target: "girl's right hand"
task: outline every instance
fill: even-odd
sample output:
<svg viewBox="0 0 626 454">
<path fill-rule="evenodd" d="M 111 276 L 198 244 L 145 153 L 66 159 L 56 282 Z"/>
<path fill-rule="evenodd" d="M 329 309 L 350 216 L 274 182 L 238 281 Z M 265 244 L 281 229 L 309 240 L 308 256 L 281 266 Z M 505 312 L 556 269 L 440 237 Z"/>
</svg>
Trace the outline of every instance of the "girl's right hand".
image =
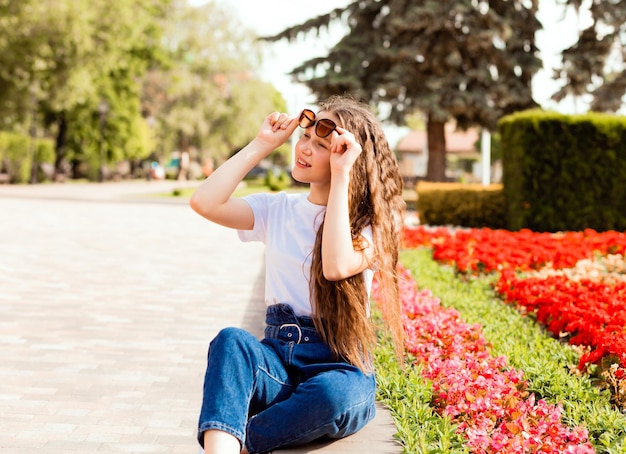
<svg viewBox="0 0 626 454">
<path fill-rule="evenodd" d="M 264 144 L 270 148 L 270 152 L 276 149 L 286 142 L 293 133 L 298 125 L 296 118 L 285 113 L 273 112 L 266 117 L 257 135 L 255 140 Z"/>
</svg>

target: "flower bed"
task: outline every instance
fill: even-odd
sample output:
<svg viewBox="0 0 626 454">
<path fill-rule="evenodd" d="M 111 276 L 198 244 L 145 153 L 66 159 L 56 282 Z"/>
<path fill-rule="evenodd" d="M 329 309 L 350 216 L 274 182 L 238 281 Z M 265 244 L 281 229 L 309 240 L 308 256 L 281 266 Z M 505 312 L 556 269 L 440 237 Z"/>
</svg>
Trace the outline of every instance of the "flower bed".
<svg viewBox="0 0 626 454">
<path fill-rule="evenodd" d="M 495 288 L 506 302 L 514 303 L 534 314 L 539 322 L 546 326 L 553 335 L 568 338 L 571 344 L 590 347 L 581 357 L 579 367 L 582 371 L 589 363 L 595 363 L 607 355 L 616 356 L 621 367 L 618 378 L 624 378 L 624 368 L 626 368 L 626 281 L 611 285 L 586 279 L 574 281 L 563 275 L 557 275 L 545 277 L 518 277 L 512 272 L 503 272 Z"/>
<path fill-rule="evenodd" d="M 407 270 L 403 270 L 401 284 L 404 324 L 407 335 L 407 348 L 415 357 L 415 361 L 424 365 L 423 377 L 431 380 L 433 385 L 433 404 L 442 415 L 450 417 L 467 439 L 467 447 L 473 452 L 523 453 L 527 452 L 546 453 L 594 453 L 594 449 L 587 440 L 587 431 L 580 427 L 571 429 L 561 423 L 561 406 L 550 405 L 541 399 L 536 401 L 534 395 L 529 393 L 522 372 L 507 367 L 505 357 L 493 357 L 489 353 L 479 325 L 471 326 L 463 322 L 455 310 L 443 308 L 429 291 L 419 291 Z M 374 295 L 376 299 L 378 289 L 374 286 Z"/>
<path fill-rule="evenodd" d="M 454 230 L 443 227 L 433 228 L 420 226 L 415 228 L 406 228 L 404 238 L 405 247 L 431 246 L 433 250 L 433 258 L 443 263 L 453 264 L 462 272 L 491 272 L 509 268 L 520 271 L 536 270 L 549 265 L 555 269 L 569 268 L 575 266 L 578 261 L 591 258 L 596 254 L 606 255 L 611 254 L 623 254 L 626 250 L 626 234 L 612 231 L 599 233 L 589 229 L 582 232 L 567 232 L 555 234 L 547 233 L 538 233 L 527 230 L 516 232 L 487 229 L 462 229 Z"/>
<path fill-rule="evenodd" d="M 410 247 L 427 245 L 433 248 L 433 258 L 442 263 L 453 264 L 461 272 L 468 273 L 500 271 L 500 277 L 495 287 L 505 302 L 515 304 L 525 312 L 534 315 L 554 336 L 584 347 L 578 367 L 583 369 L 592 364 L 600 366 L 599 374 L 605 378 L 615 397 L 615 402 L 624 408 L 626 402 L 626 266 L 623 255 L 626 250 L 626 234 L 617 232 L 596 232 L 592 230 L 554 234 L 533 232 L 526 230 L 518 232 L 484 229 L 458 229 L 418 227 L 405 229 L 405 246 Z"/>
</svg>

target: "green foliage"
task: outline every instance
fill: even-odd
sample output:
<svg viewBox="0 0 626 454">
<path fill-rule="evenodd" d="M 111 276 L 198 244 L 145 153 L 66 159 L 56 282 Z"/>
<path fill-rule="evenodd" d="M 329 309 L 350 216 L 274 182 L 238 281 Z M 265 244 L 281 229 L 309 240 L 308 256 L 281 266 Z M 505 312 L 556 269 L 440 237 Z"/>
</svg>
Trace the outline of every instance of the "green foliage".
<svg viewBox="0 0 626 454">
<path fill-rule="evenodd" d="M 582 425 L 589 430 L 589 438 L 598 453 L 623 453 L 626 449 L 626 417 L 611 406 L 609 391 L 601 391 L 593 385 L 588 376 L 574 374 L 579 357 L 572 347 L 553 338 L 531 318 L 523 316 L 513 308 L 504 304 L 495 294 L 492 288 L 493 276 L 476 278 L 456 276 L 453 268 L 439 265 L 431 259 L 429 249 L 402 251 L 401 259 L 403 264 L 412 271 L 419 286 L 431 290 L 441 301 L 443 305 L 457 310 L 465 322 L 470 324 L 479 323 L 486 341 L 492 346 L 492 354 L 506 357 L 510 366 L 524 371 L 524 377 L 528 382 L 530 391 L 552 404 L 562 404 L 564 422 L 571 426 Z"/>
<path fill-rule="evenodd" d="M 123 0 L 116 2 L 113 8 L 109 3 L 68 0 L 45 1 L 23 0 L 0 10 L 0 35 L 7 38 L 0 41 L 0 127 L 23 132 L 31 121 L 38 121 L 46 136 L 56 136 L 58 165 L 63 158 L 93 161 L 98 159 L 101 126 L 97 107 L 101 100 L 106 100 L 109 106 L 104 137 L 105 141 L 105 158 L 112 159 L 145 156 L 147 143 L 137 133 L 141 120 L 138 79 L 148 66 L 159 60 L 160 36 L 160 21 L 165 15 L 169 0 Z"/>
<path fill-rule="evenodd" d="M 591 20 L 586 22 L 586 28 L 579 31 L 577 42 L 562 51 L 562 63 L 555 71 L 555 77 L 561 81 L 561 88 L 553 95 L 553 99 L 559 101 L 570 95 L 578 97 L 588 93 L 592 93 L 591 111 L 616 112 L 622 107 L 622 100 L 626 90 L 626 73 L 621 69 L 624 64 L 624 55 L 615 49 L 622 49 L 626 44 L 626 3 L 617 1 L 604 1 L 582 2 L 578 0 L 564 0 L 563 4 L 575 9 L 577 13 L 583 15 L 587 12 Z M 589 10 L 584 12 L 578 11 L 584 8 Z"/>
<path fill-rule="evenodd" d="M 265 183 L 271 191 L 280 191 L 285 190 L 291 186 L 291 177 L 285 170 L 281 169 L 280 170 L 274 169 L 269 169 L 266 173 L 265 179 Z"/>
<path fill-rule="evenodd" d="M 54 168 L 55 158 L 55 152 L 54 141 L 50 139 L 42 139 L 40 138 L 35 140 L 35 161 L 38 169 L 37 172 L 37 181 L 43 181 L 51 176 L 43 173 L 43 166 L 48 164 L 49 168 Z"/>
<path fill-rule="evenodd" d="M 423 224 L 436 225 L 450 225 L 468 227 L 488 227 L 496 229 L 506 227 L 506 210 L 503 190 L 501 184 L 494 184 L 486 187 L 478 184 L 438 183 L 419 182 L 416 189 L 418 196 L 417 206 L 420 220 Z"/>
<path fill-rule="evenodd" d="M 54 142 L 49 139 L 36 139 L 36 161 L 39 163 L 46 163 L 53 164 L 55 159 L 54 146 Z"/>
<path fill-rule="evenodd" d="M 510 229 L 529 228 L 536 231 L 582 230 L 589 227 L 600 231 L 626 229 L 626 187 L 623 183 L 626 179 L 626 144 L 622 139 L 626 134 L 626 117 L 594 113 L 583 115 L 567 115 L 538 111 L 525 111 L 503 118 L 499 124 L 503 153 L 503 179 Z"/>
<path fill-rule="evenodd" d="M 167 160 L 171 151 L 194 148 L 202 151 L 204 156 L 191 156 L 199 161 L 210 160 L 218 163 L 233 152 L 241 148 L 254 137 L 263 118 L 273 110 L 285 111 L 285 102 L 274 87 L 257 79 L 253 71 L 259 64 L 260 48 L 253 34 L 234 19 L 230 11 L 213 1 L 196 8 L 174 0 L 118 0 L 113 8 L 108 2 L 89 2 L 85 0 L 57 0 L 53 1 L 21 0 L 17 2 L 0 3 L 0 128 L 26 133 L 33 121 L 44 136 L 54 137 L 57 145 L 55 164 L 60 167 L 63 161 L 88 163 L 87 173 L 95 178 L 101 163 L 105 165 L 123 160 L 141 160 L 153 153 Z M 108 108 L 105 114 L 98 113 L 103 100 Z"/>
<path fill-rule="evenodd" d="M 286 111 L 285 101 L 273 86 L 256 78 L 253 72 L 260 62 L 260 46 L 255 41 L 256 36 L 236 19 L 228 9 L 215 2 L 210 2 L 202 6 L 193 8 L 179 8 L 172 12 L 171 20 L 166 24 L 164 36 L 170 64 L 151 68 L 143 80 L 142 104 L 147 116 L 155 119 L 155 132 L 161 157 L 168 158 L 167 153 L 176 150 L 190 150 L 192 158 L 203 162 L 211 161 L 218 165 L 253 139 L 266 115 L 275 110 Z"/>
<path fill-rule="evenodd" d="M 11 183 L 27 183 L 30 179 L 34 155 L 38 165 L 45 163 L 54 163 L 54 153 L 53 142 L 48 139 L 32 139 L 28 136 L 14 133 L 0 131 L 0 171 L 8 173 Z"/>
<path fill-rule="evenodd" d="M 29 152 L 31 143 L 28 136 L 11 133 L 0 133 L 0 155 L 1 161 L 7 168 L 7 172 L 10 176 L 11 182 L 18 183 L 23 183 L 29 181 L 29 177 L 31 169 L 32 158 Z"/>
</svg>

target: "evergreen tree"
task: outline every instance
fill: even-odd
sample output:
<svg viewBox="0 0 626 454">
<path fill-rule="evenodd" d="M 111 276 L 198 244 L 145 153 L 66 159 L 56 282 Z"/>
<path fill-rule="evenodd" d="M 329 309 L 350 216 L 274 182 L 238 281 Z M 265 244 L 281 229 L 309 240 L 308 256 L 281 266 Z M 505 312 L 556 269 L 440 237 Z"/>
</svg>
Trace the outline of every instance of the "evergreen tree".
<svg viewBox="0 0 626 454">
<path fill-rule="evenodd" d="M 391 121 L 401 124 L 406 116 L 421 111 L 426 118 L 429 154 L 427 180 L 444 182 L 446 159 L 444 124 L 453 118 L 461 129 L 475 124 L 492 129 L 502 115 L 536 106 L 531 93 L 531 79 L 540 68 L 534 36 L 540 25 L 536 18 L 537 0 L 357 0 L 346 6 L 283 31 L 267 40 L 296 39 L 299 34 L 321 29 L 339 21 L 346 24 L 348 32 L 330 51 L 327 57 L 308 60 L 291 72 L 295 79 L 306 84 L 321 99 L 331 94 L 348 93 L 388 109 Z"/>
<path fill-rule="evenodd" d="M 602 1 L 584 2 L 580 0 L 561 0 L 562 4 L 575 9 L 579 16 L 583 11 L 583 3 L 591 16 L 591 23 L 580 31 L 577 42 L 562 52 L 562 63 L 554 72 L 555 79 L 563 81 L 563 87 L 553 95 L 553 100 L 560 101 L 570 94 L 576 98 L 591 93 L 591 110 L 609 112 L 615 112 L 621 108 L 623 98 L 626 93 L 626 73 L 623 69 L 626 58 L 626 1 Z"/>
</svg>

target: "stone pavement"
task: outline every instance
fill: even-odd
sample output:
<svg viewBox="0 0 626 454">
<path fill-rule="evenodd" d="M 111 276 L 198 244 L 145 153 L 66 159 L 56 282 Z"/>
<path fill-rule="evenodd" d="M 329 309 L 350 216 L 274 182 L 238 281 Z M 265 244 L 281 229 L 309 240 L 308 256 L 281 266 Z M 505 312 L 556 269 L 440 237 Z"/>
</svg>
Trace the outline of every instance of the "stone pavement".
<svg viewBox="0 0 626 454">
<path fill-rule="evenodd" d="M 263 328 L 263 245 L 239 242 L 236 233 L 204 220 L 190 209 L 185 199 L 166 199 L 153 196 L 186 184 L 168 181 L 18 186 L 0 185 L 0 452 L 5 453 L 198 453 L 195 433 L 208 343 L 222 326 L 239 326 L 261 336 Z M 392 439 L 395 429 L 388 412 L 382 408 L 377 419 L 356 436 L 327 445 L 314 445 L 281 453 L 327 452 L 396 453 L 402 450 Z"/>
</svg>

